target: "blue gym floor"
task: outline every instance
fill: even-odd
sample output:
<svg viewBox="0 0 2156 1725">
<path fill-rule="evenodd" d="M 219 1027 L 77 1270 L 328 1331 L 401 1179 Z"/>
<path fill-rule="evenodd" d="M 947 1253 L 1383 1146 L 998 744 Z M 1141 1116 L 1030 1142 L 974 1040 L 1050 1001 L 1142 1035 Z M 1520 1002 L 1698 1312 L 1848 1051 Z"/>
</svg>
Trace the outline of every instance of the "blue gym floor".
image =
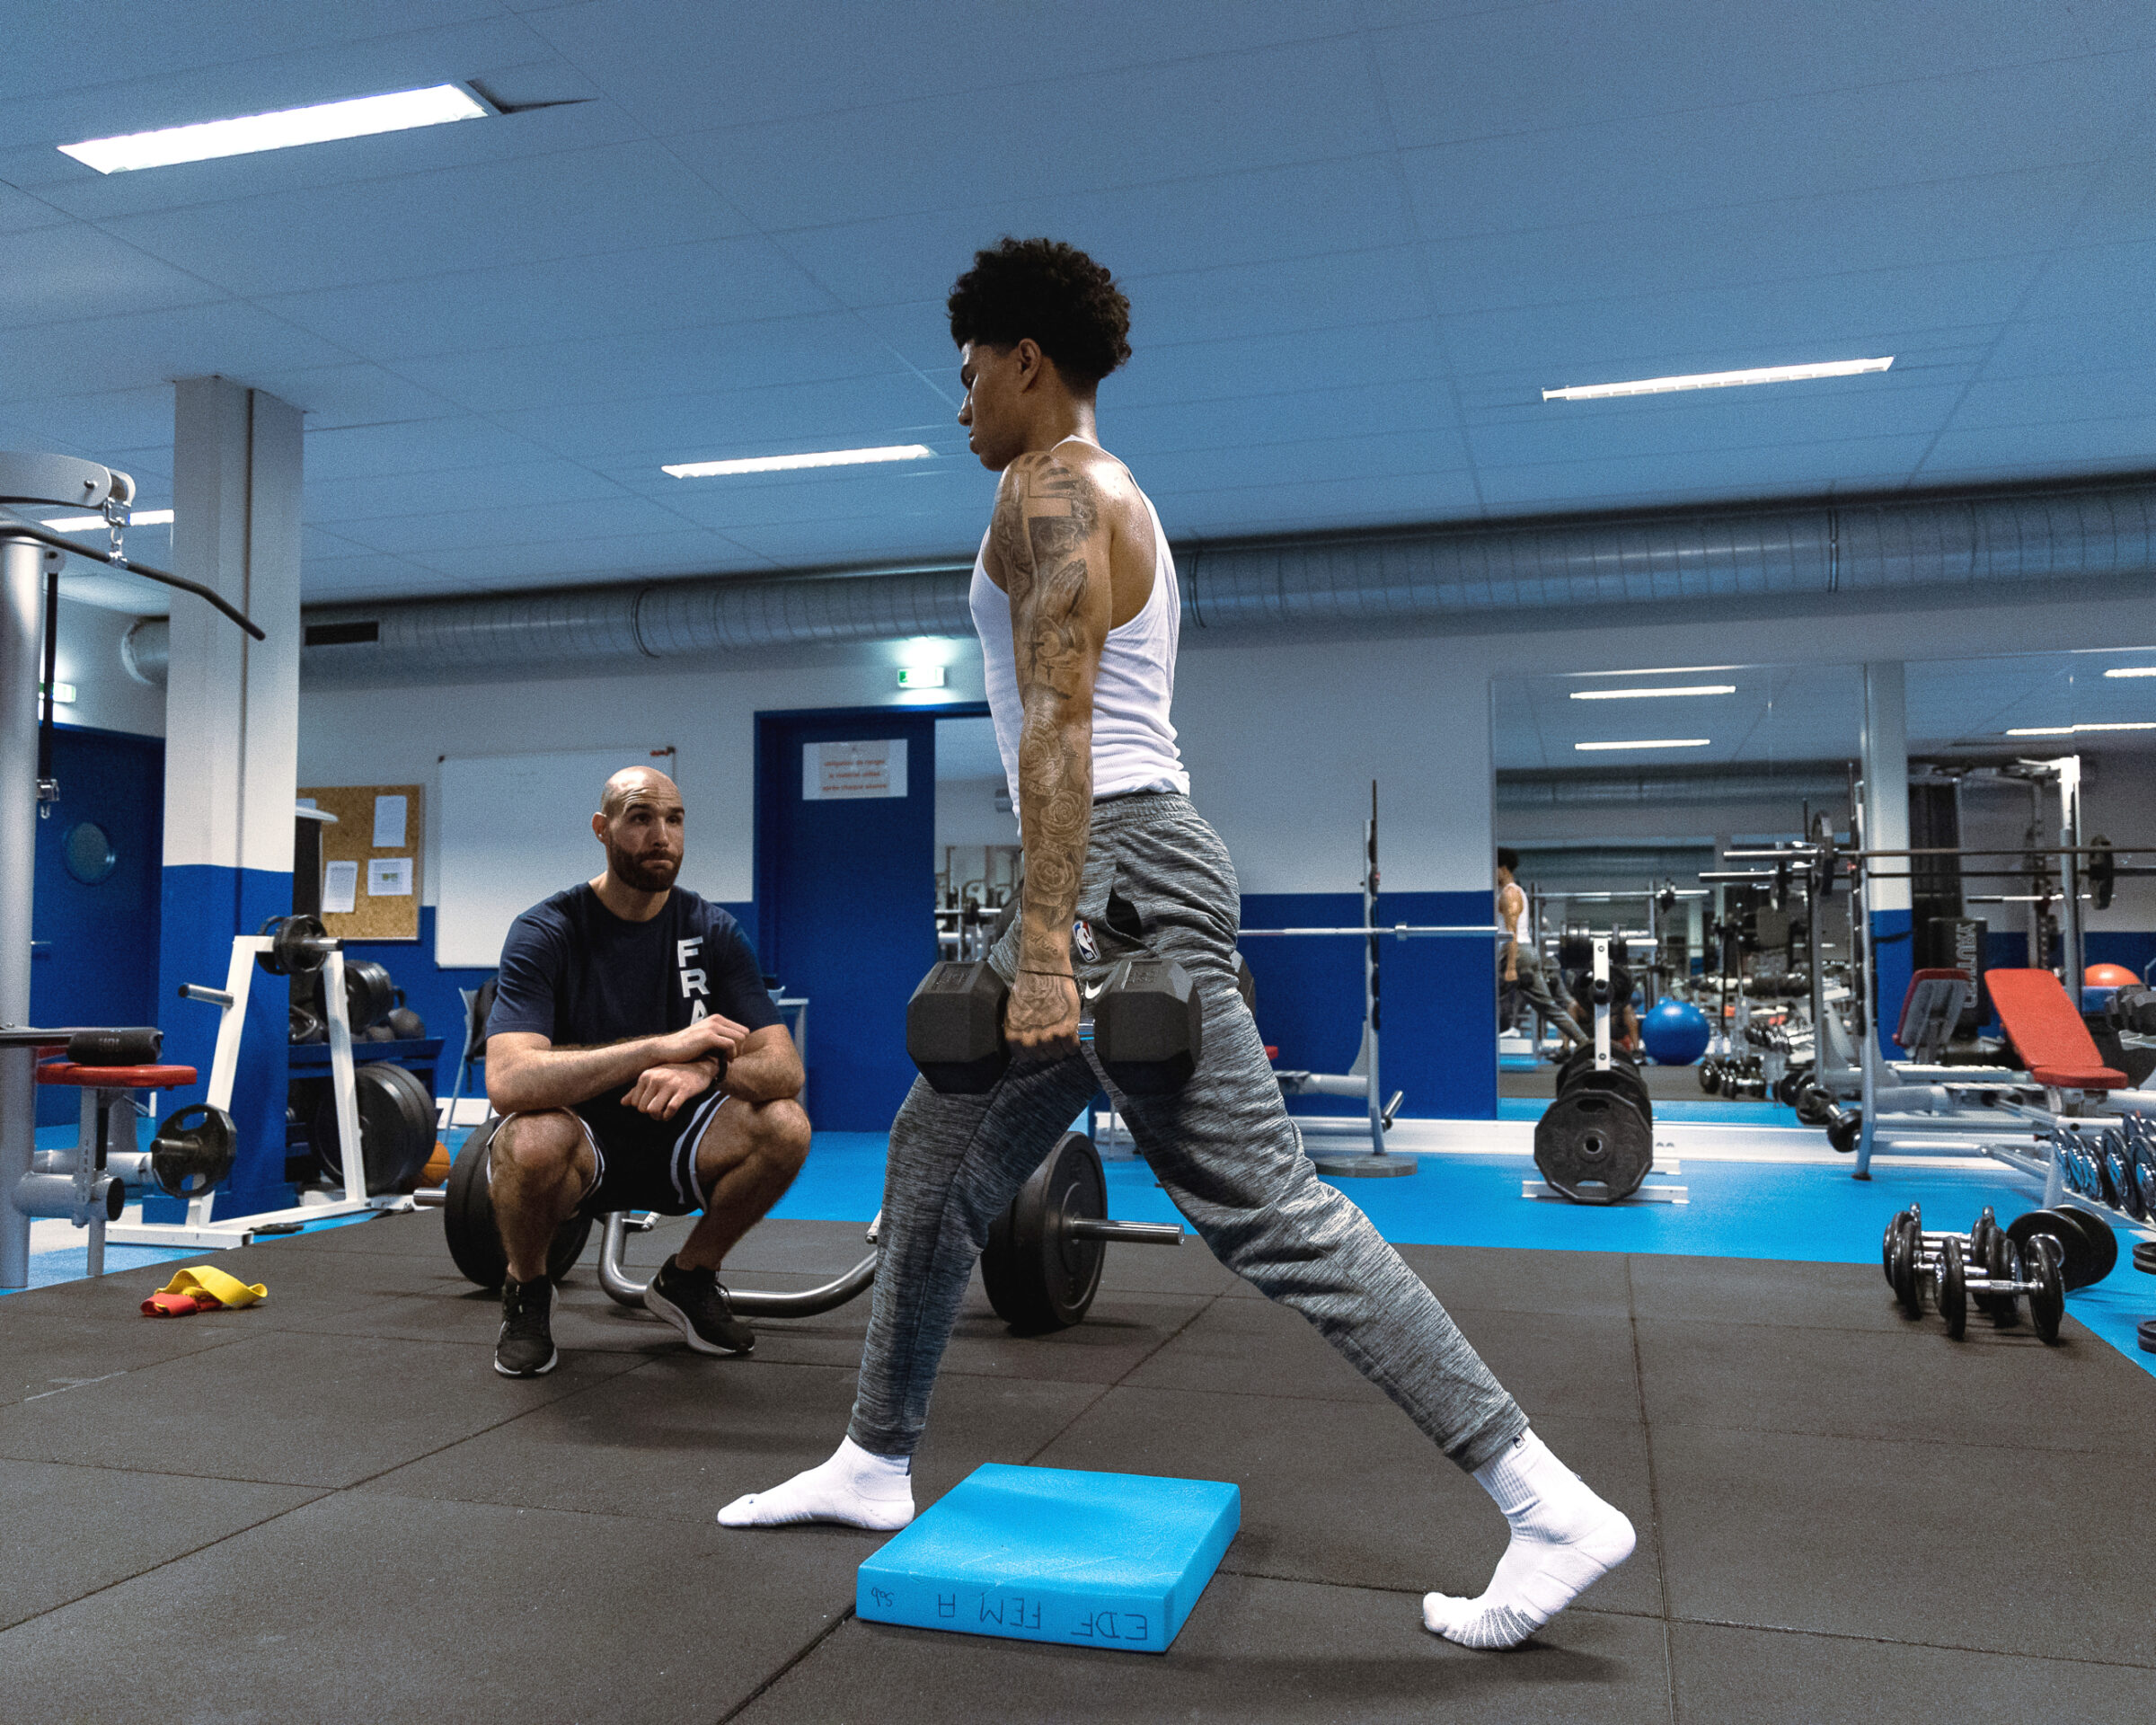
<svg viewBox="0 0 2156 1725">
<path fill-rule="evenodd" d="M 2004 1170 L 1969 1170 L 1929 1164 L 1876 1166 L 1869 1183 L 1856 1181 L 1838 1164 L 1712 1162 L 1688 1152 L 1679 1179 L 1689 1190 L 1688 1204 L 1631 1203 L 1604 1208 L 1523 1199 L 1519 1192 L 1533 1169 L 1518 1154 L 1425 1154 L 1414 1177 L 1340 1181 L 1387 1239 L 1396 1243 L 1626 1252 L 1841 1263 L 1876 1262 L 1890 1216 L 1915 1202 L 1932 1226 L 1966 1227 L 1987 1204 L 2005 1221 L 2040 1203 L 2038 1190 Z M 771 1215 L 798 1220 L 867 1221 L 881 1205 L 887 1134 L 818 1132 L 803 1173 Z M 2139 1350 L 2136 1324 L 2156 1314 L 2156 1279 L 2134 1273 L 2124 1239 L 2117 1266 L 2103 1284 L 2069 1296 L 2069 1314 L 2135 1364 L 2156 1376 L 2156 1356 Z M 1181 1220 L 1142 1160 L 1111 1156 L 1105 1163 L 1111 1214 L 1127 1220 L 1171 1222 Z M 1793 1112 L 1773 1104 L 1657 1104 L 1657 1119 L 1752 1125 L 1795 1125 Z M 31 1287 L 74 1279 L 84 1274 L 84 1249 L 75 1234 L 67 1245 L 32 1252 Z M 201 1255 L 201 1252 L 110 1246 L 107 1272 Z M 1506 1099 L 1498 1104 L 1501 1119 L 1533 1119 L 1546 1104 L 1535 1099 Z M 40 1130 L 40 1149 L 73 1143 L 73 1127 Z M 354 1224 L 346 1218 L 311 1225 L 307 1232 Z M 468 1133 L 461 1128 L 446 1135 L 453 1151 Z"/>
</svg>

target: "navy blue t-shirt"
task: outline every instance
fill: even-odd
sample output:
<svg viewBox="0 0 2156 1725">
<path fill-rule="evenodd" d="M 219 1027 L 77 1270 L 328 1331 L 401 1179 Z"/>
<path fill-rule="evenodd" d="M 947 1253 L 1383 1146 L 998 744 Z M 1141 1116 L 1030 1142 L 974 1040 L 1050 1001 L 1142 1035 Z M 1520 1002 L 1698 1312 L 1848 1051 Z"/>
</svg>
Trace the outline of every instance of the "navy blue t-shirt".
<svg viewBox="0 0 2156 1725">
<path fill-rule="evenodd" d="M 588 882 L 554 895 L 517 918 L 505 940 L 488 1033 L 531 1032 L 546 1036 L 556 1048 L 591 1047 L 674 1032 L 714 1013 L 756 1031 L 782 1021 L 762 980 L 757 957 L 729 913 L 676 886 L 657 916 L 642 924 L 623 920 L 606 908 Z"/>
</svg>

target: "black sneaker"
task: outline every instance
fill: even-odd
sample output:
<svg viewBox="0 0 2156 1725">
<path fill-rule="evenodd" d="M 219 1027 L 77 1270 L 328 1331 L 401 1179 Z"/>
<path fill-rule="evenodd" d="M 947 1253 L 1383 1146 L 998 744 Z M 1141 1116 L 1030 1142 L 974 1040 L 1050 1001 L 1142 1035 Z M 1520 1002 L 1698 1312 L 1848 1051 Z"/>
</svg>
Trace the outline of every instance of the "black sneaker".
<svg viewBox="0 0 2156 1725">
<path fill-rule="evenodd" d="M 503 1292 L 503 1320 L 498 1337 L 494 1363 L 497 1372 L 514 1378 L 543 1376 L 558 1364 L 559 1356 L 551 1335 L 551 1314 L 554 1301 L 554 1287 L 549 1278 L 523 1283 L 505 1278 Z"/>
<path fill-rule="evenodd" d="M 748 1325 L 733 1315 L 726 1290 L 717 1282 L 715 1270 L 682 1269 L 671 1255 L 646 1288 L 644 1304 L 648 1310 L 678 1328 L 691 1349 L 711 1355 L 744 1355 L 752 1351 L 755 1337 Z"/>
</svg>

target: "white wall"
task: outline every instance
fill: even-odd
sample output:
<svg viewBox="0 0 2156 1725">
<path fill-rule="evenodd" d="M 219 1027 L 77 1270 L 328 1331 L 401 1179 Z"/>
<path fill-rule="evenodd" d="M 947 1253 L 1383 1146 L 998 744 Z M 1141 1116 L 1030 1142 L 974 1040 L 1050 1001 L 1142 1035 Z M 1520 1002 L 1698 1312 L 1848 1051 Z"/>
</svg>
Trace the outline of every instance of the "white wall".
<svg viewBox="0 0 2156 1725">
<path fill-rule="evenodd" d="M 137 619 L 131 615 L 65 599 L 60 603 L 56 655 L 56 681 L 76 686 L 77 703 L 55 710 L 60 723 L 161 737 L 166 729 L 164 689 L 137 683 L 124 668 L 119 653 L 120 642 Z"/>
<path fill-rule="evenodd" d="M 2156 636 L 2146 583 L 2022 605 L 1971 606 L 1928 594 L 1921 605 L 1867 595 L 1819 602 L 1724 601 L 1683 615 L 1627 609 L 1554 613 L 1544 629 L 1471 619 L 1445 633 L 1369 640 L 1313 639 L 1307 631 L 1230 637 L 1185 629 L 1175 714 L 1197 803 L 1226 838 L 1246 892 L 1352 891 L 1359 876 L 1361 833 L 1373 776 L 1381 782 L 1383 880 L 1389 890 L 1487 890 L 1492 848 L 1489 683 L 1494 675 L 1657 668 L 1721 662 L 1849 662 L 1869 658 L 1939 659 L 2141 643 Z M 752 896 L 753 714 L 761 710 L 898 703 L 894 644 L 773 655 L 753 666 L 442 686 L 304 691 L 301 710 L 301 782 L 317 783 L 433 780 L 437 756 L 574 748 L 678 746 L 692 831 L 685 883 L 721 900 Z M 954 648 L 946 695 L 964 702 L 982 699 L 977 647 Z M 1703 831 L 1694 812 L 1679 809 L 1656 827 Z"/>
</svg>

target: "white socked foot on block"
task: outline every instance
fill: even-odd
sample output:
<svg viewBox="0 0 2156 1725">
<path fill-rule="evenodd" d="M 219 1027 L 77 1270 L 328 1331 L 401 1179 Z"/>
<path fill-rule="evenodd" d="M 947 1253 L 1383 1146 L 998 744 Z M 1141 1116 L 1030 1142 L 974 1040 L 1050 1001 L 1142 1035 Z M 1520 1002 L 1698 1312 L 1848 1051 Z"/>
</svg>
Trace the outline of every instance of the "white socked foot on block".
<svg viewBox="0 0 2156 1725">
<path fill-rule="evenodd" d="M 1529 1430 L 1474 1474 L 1507 1517 L 1513 1535 L 1486 1591 L 1472 1599 L 1430 1592 L 1424 1599 L 1424 1624 L 1433 1632 L 1465 1646 L 1484 1649 L 1509 1648 L 1525 1641 L 1594 1582 L 1630 1557 L 1637 1539 L 1629 1518 L 1595 1494 Z"/>
<path fill-rule="evenodd" d="M 830 1522 L 878 1531 L 895 1531 L 909 1526 L 915 1516 L 908 1457 L 882 1457 L 863 1450 L 848 1437 L 829 1460 L 766 1491 L 745 1495 L 721 1508 L 716 1517 L 720 1525 L 736 1527 L 780 1526 L 810 1522 Z"/>
</svg>

